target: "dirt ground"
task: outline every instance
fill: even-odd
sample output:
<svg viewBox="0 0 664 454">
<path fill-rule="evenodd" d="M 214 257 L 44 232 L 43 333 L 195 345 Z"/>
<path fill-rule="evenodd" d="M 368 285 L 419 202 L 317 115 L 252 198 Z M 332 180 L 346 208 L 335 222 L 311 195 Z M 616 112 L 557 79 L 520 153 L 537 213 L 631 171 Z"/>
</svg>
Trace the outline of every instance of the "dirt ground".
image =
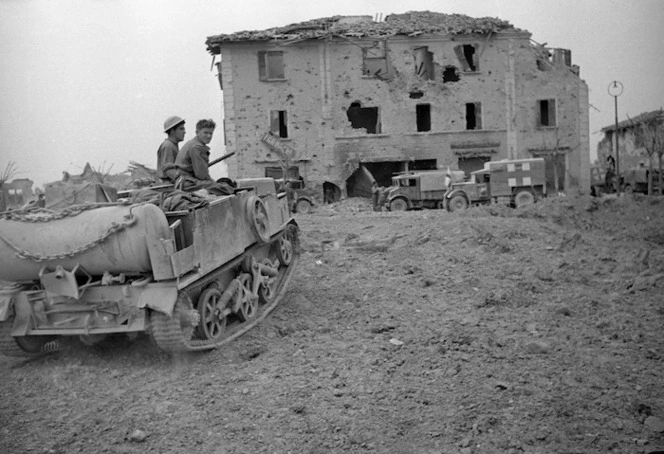
<svg viewBox="0 0 664 454">
<path fill-rule="evenodd" d="M 556 198 L 519 210 L 493 205 L 452 214 L 437 210 L 413 212 L 373 212 L 365 199 L 351 199 L 319 208 L 313 214 L 298 216 L 302 249 L 299 264 L 281 304 L 258 328 L 221 350 L 173 358 L 157 353 L 147 339 L 131 342 L 120 340 L 93 348 L 71 343 L 61 352 L 26 360 L 0 357 L 0 452 L 7 453 L 459 453 L 649 453 L 664 450 L 664 198 L 618 198 Z"/>
</svg>

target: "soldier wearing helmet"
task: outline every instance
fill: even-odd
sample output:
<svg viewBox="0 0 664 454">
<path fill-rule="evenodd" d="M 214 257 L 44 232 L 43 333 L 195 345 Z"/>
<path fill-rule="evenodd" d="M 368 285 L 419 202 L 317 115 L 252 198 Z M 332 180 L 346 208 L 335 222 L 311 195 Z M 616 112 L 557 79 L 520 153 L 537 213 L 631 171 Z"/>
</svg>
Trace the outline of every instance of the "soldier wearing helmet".
<svg viewBox="0 0 664 454">
<path fill-rule="evenodd" d="M 170 116 L 164 123 L 164 132 L 167 136 L 163 143 L 159 146 L 158 151 L 157 176 L 164 181 L 172 183 L 177 177 L 177 169 L 175 166 L 175 162 L 179 149 L 179 143 L 184 140 L 185 132 L 185 120 L 177 116 Z"/>
</svg>

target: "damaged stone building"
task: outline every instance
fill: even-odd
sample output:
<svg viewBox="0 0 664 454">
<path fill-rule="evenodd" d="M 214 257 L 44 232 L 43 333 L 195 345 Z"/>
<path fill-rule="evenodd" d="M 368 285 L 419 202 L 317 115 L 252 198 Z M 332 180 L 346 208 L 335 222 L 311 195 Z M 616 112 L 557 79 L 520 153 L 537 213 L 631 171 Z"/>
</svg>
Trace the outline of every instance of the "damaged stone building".
<svg viewBox="0 0 664 454">
<path fill-rule="evenodd" d="M 369 172 L 382 185 L 389 185 L 392 174 L 405 171 L 441 168 L 461 169 L 467 172 L 480 169 L 487 160 L 545 157 L 549 187 L 561 190 L 589 190 L 588 90 L 567 49 L 552 49 L 531 41 L 531 34 L 499 19 L 451 15 L 426 11 L 387 15 L 384 20 L 374 20 L 369 16 L 335 16 L 262 31 L 247 31 L 208 37 L 206 44 L 209 52 L 215 56 L 223 97 L 224 129 L 227 152 L 235 151 L 237 156 L 228 163 L 231 176 L 256 177 L 282 175 L 282 169 L 288 168 L 291 177 L 299 177 L 331 198 L 359 195 Z"/>
<path fill-rule="evenodd" d="M 642 164 L 649 166 L 651 157 L 648 147 L 656 164 L 658 155 L 656 148 L 664 145 L 663 141 L 664 133 L 664 109 L 660 109 L 643 113 L 618 123 L 617 130 L 615 124 L 600 129 L 604 136 L 597 146 L 597 154 L 599 163 L 604 165 L 608 156 L 615 157 L 615 138 L 618 137 L 619 152 L 618 157 L 619 170 L 623 170 L 636 167 Z"/>
</svg>

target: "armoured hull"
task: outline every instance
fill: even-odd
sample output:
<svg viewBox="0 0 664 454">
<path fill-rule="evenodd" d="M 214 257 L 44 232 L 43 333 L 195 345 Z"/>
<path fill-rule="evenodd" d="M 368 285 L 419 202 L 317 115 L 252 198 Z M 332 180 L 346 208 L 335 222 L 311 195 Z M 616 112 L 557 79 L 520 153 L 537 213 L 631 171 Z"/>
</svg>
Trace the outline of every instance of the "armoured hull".
<svg viewBox="0 0 664 454">
<path fill-rule="evenodd" d="M 9 355 L 24 355 L 52 349 L 63 336 L 77 336 L 86 344 L 100 342 L 112 334 L 148 333 L 160 349 L 171 353 L 216 349 L 252 328 L 276 306 L 284 293 L 297 257 L 297 226 L 290 214 L 285 193 L 277 193 L 273 179 L 238 180 L 238 187 L 233 194 L 218 197 L 186 194 L 179 191 L 164 193 L 149 203 L 129 205 L 98 204 L 74 207 L 58 212 L 43 210 L 3 213 L 0 223 L 0 280 L 13 281 L 14 285 L 0 288 L 0 352 Z"/>
<path fill-rule="evenodd" d="M 169 226 L 165 215 L 157 206 L 147 204 L 130 206 L 122 205 L 109 205 L 81 211 L 69 211 L 62 217 L 57 218 L 39 213 L 27 213 L 0 218 L 0 280 L 19 282 L 38 280 L 41 268 L 54 269 L 57 265 L 69 270 L 78 265 L 94 276 L 105 272 L 131 274 L 151 271 L 151 265 L 147 242 L 149 236 L 169 237 Z"/>
</svg>

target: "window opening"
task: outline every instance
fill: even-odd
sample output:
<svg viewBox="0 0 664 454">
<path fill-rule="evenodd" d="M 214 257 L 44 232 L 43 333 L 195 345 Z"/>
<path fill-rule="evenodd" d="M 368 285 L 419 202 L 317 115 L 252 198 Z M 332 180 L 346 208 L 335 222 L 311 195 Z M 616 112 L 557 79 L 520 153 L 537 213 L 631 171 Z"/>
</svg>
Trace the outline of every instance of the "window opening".
<svg viewBox="0 0 664 454">
<path fill-rule="evenodd" d="M 270 110 L 270 132 L 274 135 L 281 138 L 288 138 L 287 116 L 287 112 L 284 110 Z"/>
<path fill-rule="evenodd" d="M 490 157 L 481 156 L 476 157 L 458 157 L 458 169 L 464 171 L 467 175 L 473 172 L 484 168 L 484 163 L 490 161 Z"/>
<path fill-rule="evenodd" d="M 434 80 L 434 74 L 433 53 L 428 50 L 427 46 L 414 49 L 415 69 L 416 75 L 425 80 Z"/>
<path fill-rule="evenodd" d="M 414 92 L 410 92 L 409 97 L 412 99 L 419 99 L 423 97 L 424 93 L 421 91 L 412 91 Z"/>
<path fill-rule="evenodd" d="M 481 116 L 481 103 L 466 103 L 466 130 L 475 130 L 482 129 Z"/>
<path fill-rule="evenodd" d="M 407 170 L 413 171 L 416 170 L 437 170 L 437 159 L 424 159 L 422 160 L 407 161 Z"/>
<path fill-rule="evenodd" d="M 461 63 L 464 72 L 475 72 L 479 70 L 479 65 L 477 61 L 476 54 L 476 48 L 474 45 L 464 44 L 455 47 L 455 52 L 460 63 Z"/>
<path fill-rule="evenodd" d="M 555 99 L 547 99 L 545 100 L 539 100 L 539 126 L 556 126 Z"/>
<path fill-rule="evenodd" d="M 377 107 L 362 107 L 360 102 L 353 102 L 347 110 L 347 117 L 354 129 L 366 129 L 367 133 L 372 134 L 381 133 L 381 126 L 379 120 L 379 112 Z"/>
<path fill-rule="evenodd" d="M 431 131 L 431 113 L 430 104 L 416 104 L 416 113 L 417 131 L 422 132 Z"/>
<path fill-rule="evenodd" d="M 383 41 L 377 41 L 370 47 L 363 48 L 363 75 L 368 76 L 372 76 L 381 79 L 386 79 L 389 77 L 390 69 L 387 59 L 385 44 Z"/>
<path fill-rule="evenodd" d="M 444 83 L 449 82 L 455 82 L 459 81 L 459 77 L 458 70 L 456 67 L 452 66 L 447 66 L 444 68 L 443 77 L 443 81 Z"/>
<path fill-rule="evenodd" d="M 260 81 L 285 79 L 283 56 L 283 51 L 258 51 L 259 75 Z"/>
</svg>

